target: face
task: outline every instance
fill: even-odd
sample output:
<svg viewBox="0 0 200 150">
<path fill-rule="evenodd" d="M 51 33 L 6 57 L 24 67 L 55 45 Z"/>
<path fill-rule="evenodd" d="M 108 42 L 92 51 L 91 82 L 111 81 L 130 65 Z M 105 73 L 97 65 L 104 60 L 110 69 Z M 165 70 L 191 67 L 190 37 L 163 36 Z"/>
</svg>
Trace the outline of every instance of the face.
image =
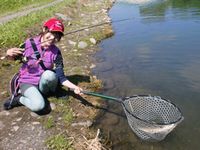
<svg viewBox="0 0 200 150">
<path fill-rule="evenodd" d="M 44 34 L 41 39 L 41 46 L 45 49 L 49 48 L 52 44 L 54 44 L 59 41 L 58 37 L 56 33 L 48 32 Z"/>
</svg>

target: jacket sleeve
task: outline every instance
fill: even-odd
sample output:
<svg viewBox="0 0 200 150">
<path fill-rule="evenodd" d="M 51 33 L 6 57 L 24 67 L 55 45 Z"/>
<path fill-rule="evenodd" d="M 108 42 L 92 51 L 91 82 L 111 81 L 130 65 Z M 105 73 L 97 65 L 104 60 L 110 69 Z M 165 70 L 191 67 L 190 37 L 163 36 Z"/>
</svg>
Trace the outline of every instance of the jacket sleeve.
<svg viewBox="0 0 200 150">
<path fill-rule="evenodd" d="M 55 63 L 54 61 L 55 65 L 55 71 L 58 78 L 61 84 L 65 81 L 68 80 L 65 75 L 63 69 L 64 68 L 62 55 L 60 51 L 58 51 L 58 53 L 55 59 Z"/>
</svg>

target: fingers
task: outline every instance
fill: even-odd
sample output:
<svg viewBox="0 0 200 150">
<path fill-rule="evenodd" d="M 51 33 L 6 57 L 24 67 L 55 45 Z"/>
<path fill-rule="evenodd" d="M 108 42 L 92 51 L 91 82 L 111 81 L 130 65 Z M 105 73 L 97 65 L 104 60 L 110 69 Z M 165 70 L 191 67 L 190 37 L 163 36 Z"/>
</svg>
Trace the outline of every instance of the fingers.
<svg viewBox="0 0 200 150">
<path fill-rule="evenodd" d="M 74 93 L 79 95 L 83 95 L 82 91 L 84 91 L 80 88 L 78 87 L 74 89 Z"/>
<path fill-rule="evenodd" d="M 17 48 L 10 48 L 12 49 L 8 49 L 6 55 L 7 53 L 7 57 L 8 56 L 14 57 L 12 56 L 22 55 L 24 50 L 25 49 Z"/>
</svg>

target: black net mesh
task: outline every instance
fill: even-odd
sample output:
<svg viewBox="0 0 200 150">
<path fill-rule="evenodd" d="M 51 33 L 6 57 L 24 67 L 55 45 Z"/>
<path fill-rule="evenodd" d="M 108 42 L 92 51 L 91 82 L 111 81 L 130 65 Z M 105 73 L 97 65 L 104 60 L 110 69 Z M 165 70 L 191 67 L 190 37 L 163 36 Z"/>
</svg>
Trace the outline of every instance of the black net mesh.
<svg viewBox="0 0 200 150">
<path fill-rule="evenodd" d="M 173 104 L 159 97 L 153 96 L 135 96 L 125 100 L 123 103 L 123 107 L 127 117 L 128 121 L 129 124 L 132 129 L 142 140 L 153 141 L 160 141 L 164 139 L 168 133 L 170 133 L 183 119 L 183 117 L 179 109 Z"/>
</svg>

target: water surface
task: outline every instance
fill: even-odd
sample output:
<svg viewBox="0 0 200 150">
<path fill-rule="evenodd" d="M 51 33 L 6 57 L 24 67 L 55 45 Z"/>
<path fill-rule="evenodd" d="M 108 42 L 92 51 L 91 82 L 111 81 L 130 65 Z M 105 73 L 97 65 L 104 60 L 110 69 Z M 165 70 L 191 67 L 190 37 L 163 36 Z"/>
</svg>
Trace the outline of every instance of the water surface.
<svg viewBox="0 0 200 150">
<path fill-rule="evenodd" d="M 121 0 L 115 4 L 109 14 L 112 20 L 116 20 L 126 18 L 134 18 L 131 20 L 112 24 L 115 33 L 113 37 L 105 40 L 100 44 L 102 50 L 95 55 L 97 67 L 93 70 L 95 74 L 104 81 L 104 94 L 117 97 L 121 97 L 139 94 L 145 94 L 158 95 L 170 100 L 177 105 L 181 109 L 185 119 L 172 133 L 170 133 L 164 141 L 157 143 L 151 143 L 143 142 L 137 138 L 130 128 L 124 115 L 123 111 L 119 105 L 111 102 L 108 109 L 119 114 L 107 113 L 100 118 L 99 127 L 104 129 L 104 131 L 110 133 L 110 136 L 113 141 L 113 150 L 124 150 L 135 149 L 140 150 L 144 149 L 147 150 L 151 149 L 160 150 L 177 150 L 200 149 L 200 121 L 199 117 L 200 111 L 200 43 L 200 0 L 194 0 L 187 1 L 183 0 L 159 0 L 148 3 L 137 4 L 130 0 L 128 1 L 133 3 L 121 2 Z"/>
</svg>

